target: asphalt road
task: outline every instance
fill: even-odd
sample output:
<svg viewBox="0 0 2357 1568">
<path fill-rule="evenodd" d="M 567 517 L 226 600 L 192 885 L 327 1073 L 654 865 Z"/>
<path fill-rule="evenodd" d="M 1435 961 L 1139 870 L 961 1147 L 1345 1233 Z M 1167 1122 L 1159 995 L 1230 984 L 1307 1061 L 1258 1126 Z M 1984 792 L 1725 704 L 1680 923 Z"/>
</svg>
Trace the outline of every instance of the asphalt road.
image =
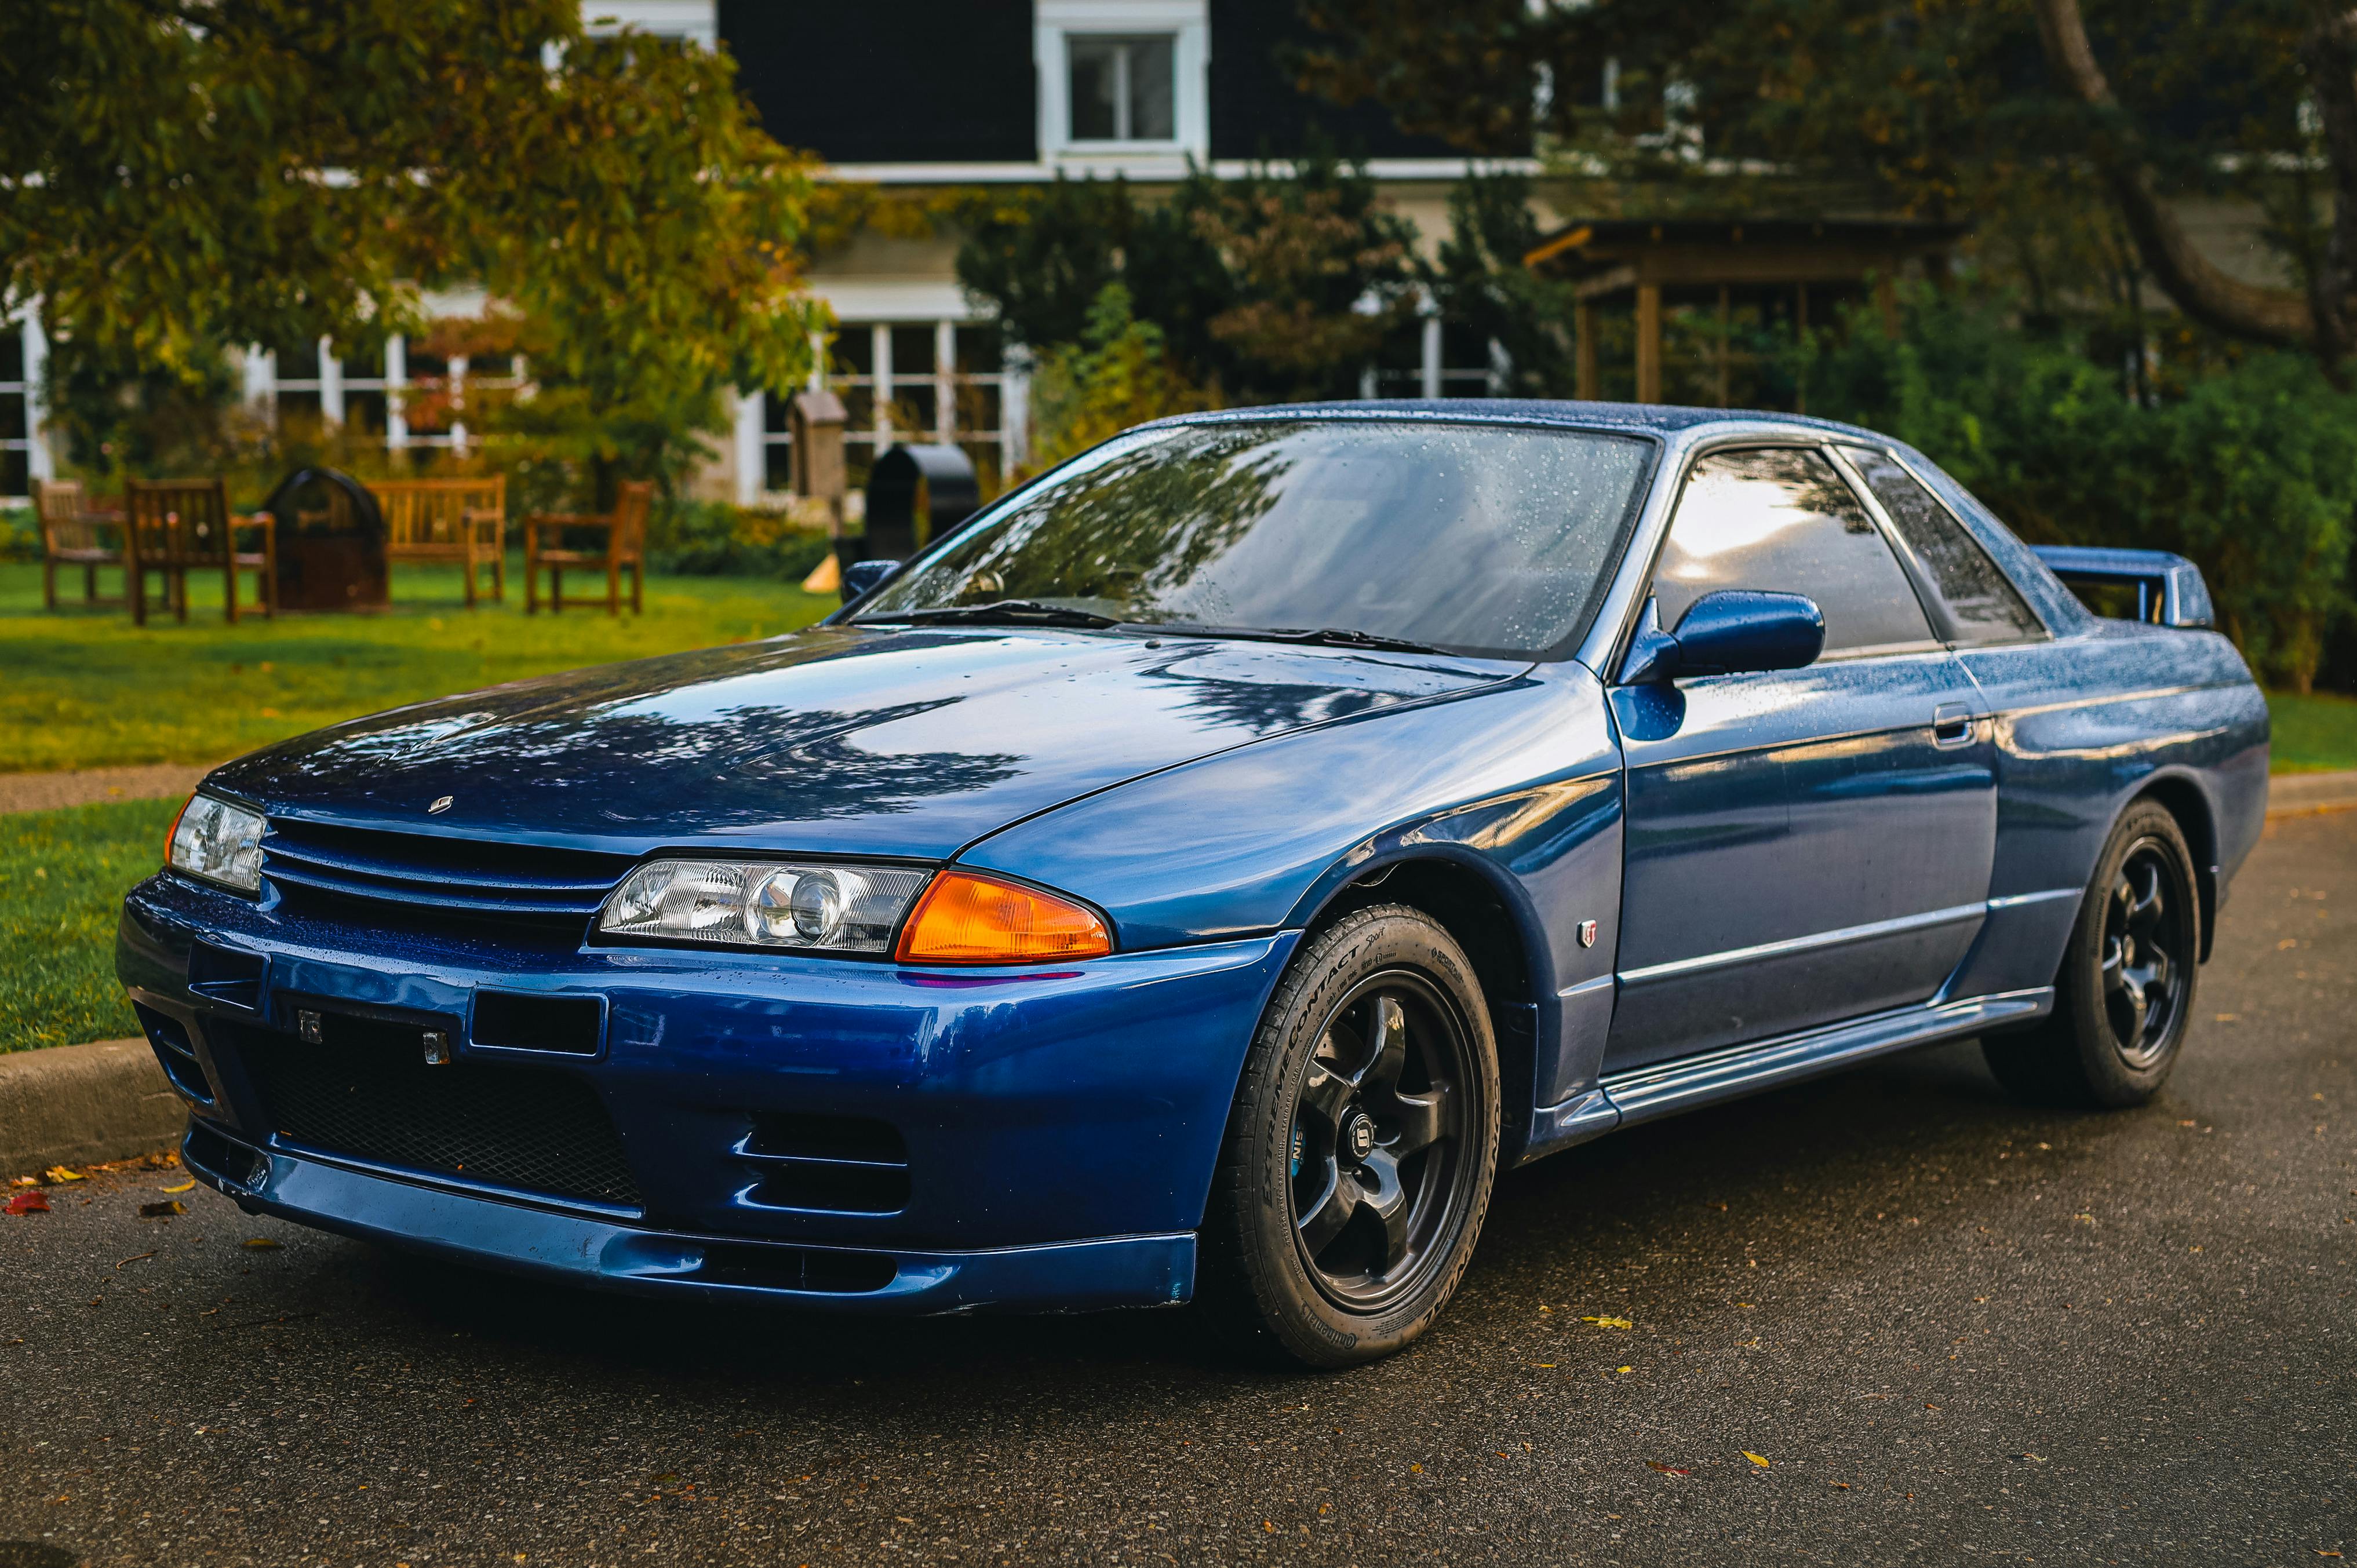
<svg viewBox="0 0 2357 1568">
<path fill-rule="evenodd" d="M 1505 1179 L 1469 1281 L 1438 1331 L 1401 1359 L 1342 1375 L 1275 1375 L 1227 1364 L 1174 1313 L 893 1325 L 623 1302 L 426 1264 L 240 1214 L 199 1188 L 176 1219 L 138 1216 L 177 1176 L 145 1172 L 56 1190 L 52 1214 L 0 1219 L 0 1568 L 100 1564 L 1202 1562 L 1727 1563 L 1924 1562 L 2308 1563 L 2357 1547 L 2357 813 L 2280 822 L 2244 876 L 2201 986 L 2196 1036 L 2168 1094 L 2136 1112 L 2074 1117 L 2006 1101 L 1967 1046 L 1917 1056 L 1588 1145 Z"/>
</svg>

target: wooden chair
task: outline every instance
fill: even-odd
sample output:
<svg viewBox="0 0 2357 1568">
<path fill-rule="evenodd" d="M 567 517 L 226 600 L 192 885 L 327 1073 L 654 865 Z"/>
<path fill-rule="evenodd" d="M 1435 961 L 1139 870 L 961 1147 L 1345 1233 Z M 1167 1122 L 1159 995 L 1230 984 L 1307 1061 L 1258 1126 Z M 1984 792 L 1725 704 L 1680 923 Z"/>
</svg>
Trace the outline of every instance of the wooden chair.
<svg viewBox="0 0 2357 1568">
<path fill-rule="evenodd" d="M 267 512 L 246 517 L 230 511 L 224 482 L 217 478 L 156 482 L 128 481 L 124 496 L 126 592 L 135 624 L 145 625 L 147 612 L 146 578 L 151 571 L 164 576 L 167 603 L 179 621 L 187 620 L 187 579 L 189 570 L 221 570 L 224 579 L 226 618 L 231 625 L 239 621 L 238 573 L 244 568 L 257 573 L 257 596 L 268 618 L 274 618 L 276 601 L 275 521 Z M 259 531 L 260 550 L 240 553 L 235 535 L 240 529 Z"/>
<path fill-rule="evenodd" d="M 631 480 L 619 484 L 614 510 L 608 516 L 533 513 L 524 519 L 527 613 L 537 613 L 539 570 L 545 565 L 550 575 L 550 607 L 554 613 L 563 608 L 562 571 L 567 565 L 605 572 L 607 580 L 606 607 L 609 615 L 619 615 L 619 575 L 626 567 L 631 575 L 630 604 L 633 613 L 641 613 L 644 568 L 644 540 L 654 492 L 653 481 Z M 566 531 L 602 532 L 603 549 L 544 548 L 540 542 L 544 531 L 554 540 L 561 540 Z M 576 597 L 576 606 L 595 602 Z"/>
<path fill-rule="evenodd" d="M 492 573 L 491 597 L 504 600 L 505 475 L 488 478 L 371 481 L 367 487 L 378 502 L 387 526 L 387 554 L 390 561 L 454 561 L 463 564 L 466 605 L 477 604 L 479 567 L 488 562 Z"/>
<path fill-rule="evenodd" d="M 38 480 L 34 488 L 43 548 L 43 585 L 45 609 L 57 609 L 56 575 L 59 565 L 81 565 L 83 571 L 85 605 L 114 604 L 121 599 L 102 599 L 97 594 L 97 572 L 101 565 L 124 566 L 126 559 L 122 546 L 123 513 L 85 505 L 83 486 L 78 481 Z M 105 542 L 110 532 L 116 542 Z"/>
</svg>

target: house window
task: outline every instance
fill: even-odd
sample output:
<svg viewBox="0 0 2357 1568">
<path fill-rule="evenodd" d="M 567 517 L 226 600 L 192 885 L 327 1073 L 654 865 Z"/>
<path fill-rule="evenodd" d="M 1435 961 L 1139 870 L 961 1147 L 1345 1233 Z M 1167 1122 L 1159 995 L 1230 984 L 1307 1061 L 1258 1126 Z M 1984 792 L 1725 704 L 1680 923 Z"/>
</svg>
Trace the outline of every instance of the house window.
<svg viewBox="0 0 2357 1568">
<path fill-rule="evenodd" d="M 32 379 L 27 370 L 27 332 L 20 325 L 0 318 L 0 498 L 20 498 L 29 494 L 34 436 L 32 429 Z"/>
<path fill-rule="evenodd" d="M 1170 34 L 1139 36 L 1067 35 L 1070 135 L 1073 142 L 1169 142 L 1176 139 L 1176 38 Z"/>
</svg>

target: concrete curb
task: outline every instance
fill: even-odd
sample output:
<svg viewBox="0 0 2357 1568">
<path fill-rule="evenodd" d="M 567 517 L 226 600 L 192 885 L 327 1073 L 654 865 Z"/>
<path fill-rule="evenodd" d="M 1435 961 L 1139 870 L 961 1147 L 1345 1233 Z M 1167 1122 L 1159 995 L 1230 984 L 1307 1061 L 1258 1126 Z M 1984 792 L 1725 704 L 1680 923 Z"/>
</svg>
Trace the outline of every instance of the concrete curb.
<svg viewBox="0 0 2357 1568">
<path fill-rule="evenodd" d="M 2271 776 L 2267 816 L 2271 820 L 2357 808 L 2357 771 L 2282 774 Z"/>
<path fill-rule="evenodd" d="M 0 1054 L 0 1176 L 39 1173 L 53 1165 L 79 1165 L 130 1157 L 176 1145 L 187 1124 L 185 1104 L 168 1085 L 145 1039 L 126 1039 Z"/>
</svg>

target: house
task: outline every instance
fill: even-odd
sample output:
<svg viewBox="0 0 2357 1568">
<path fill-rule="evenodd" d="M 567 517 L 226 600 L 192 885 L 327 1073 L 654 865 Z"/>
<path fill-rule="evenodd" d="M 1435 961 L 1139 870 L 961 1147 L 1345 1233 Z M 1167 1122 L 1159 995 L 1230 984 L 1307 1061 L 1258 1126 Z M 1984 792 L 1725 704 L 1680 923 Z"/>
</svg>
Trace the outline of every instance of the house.
<svg viewBox="0 0 2357 1568">
<path fill-rule="evenodd" d="M 1368 166 L 1389 196 L 1428 236 L 1446 232 L 1445 198 L 1469 162 L 1441 142 L 1406 135 L 1372 105 L 1341 109 L 1302 96 L 1276 64 L 1277 47 L 1304 29 L 1286 0 L 896 0 L 861 5 L 805 0 L 583 0 L 593 31 L 618 25 L 733 52 L 741 87 L 773 137 L 823 158 L 830 177 L 907 188 L 1122 176 L 1142 189 L 1178 179 L 1191 161 L 1218 172 L 1301 154 L 1317 129 Z M 986 313 L 963 296 L 953 276 L 954 240 L 903 241 L 867 235 L 819 262 L 808 281 L 839 320 L 826 376 L 852 416 L 846 445 L 856 481 L 877 452 L 899 438 L 956 443 L 972 455 L 987 486 L 1024 456 L 1028 386 Z M 433 360 L 397 335 L 377 343 L 257 346 L 243 358 L 242 393 L 254 406 L 303 411 L 369 432 L 397 451 L 468 446 L 462 413 L 427 427 L 411 416 L 426 384 L 458 390 L 494 378 L 511 385 L 520 366 Z M 35 393 L 44 342 L 31 315 L 0 337 L 0 495 L 18 495 L 50 468 Z M 787 490 L 791 439 L 783 402 L 754 392 L 737 399 L 733 436 L 701 480 L 707 492 L 748 504 Z M 1486 345 L 1457 343 L 1435 320 L 1371 391 L 1393 396 L 1484 391 L 1490 382 Z M 429 311 L 464 316 L 481 310 L 480 294 L 430 295 Z"/>
</svg>

